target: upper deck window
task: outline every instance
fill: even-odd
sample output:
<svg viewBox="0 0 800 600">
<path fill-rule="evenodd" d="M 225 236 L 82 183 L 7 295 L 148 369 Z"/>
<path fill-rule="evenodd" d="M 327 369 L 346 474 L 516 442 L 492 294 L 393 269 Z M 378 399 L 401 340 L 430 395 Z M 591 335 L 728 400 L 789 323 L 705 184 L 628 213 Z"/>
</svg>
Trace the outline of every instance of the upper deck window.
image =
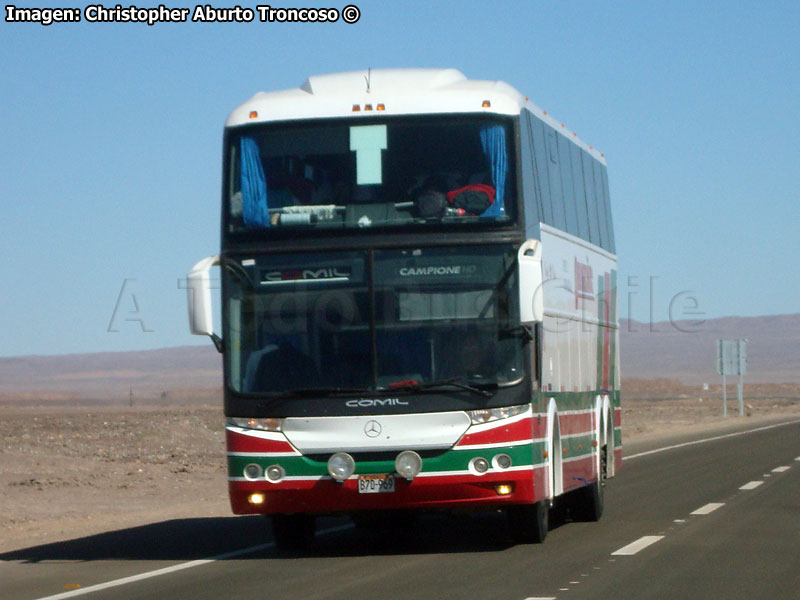
<svg viewBox="0 0 800 600">
<path fill-rule="evenodd" d="M 226 207 L 228 232 L 259 231 L 266 233 L 290 230 L 359 229 L 408 225 L 482 223 L 507 222 L 514 211 L 513 134 L 508 120 L 483 116 L 373 118 L 248 126 L 231 132 L 226 150 Z"/>
</svg>

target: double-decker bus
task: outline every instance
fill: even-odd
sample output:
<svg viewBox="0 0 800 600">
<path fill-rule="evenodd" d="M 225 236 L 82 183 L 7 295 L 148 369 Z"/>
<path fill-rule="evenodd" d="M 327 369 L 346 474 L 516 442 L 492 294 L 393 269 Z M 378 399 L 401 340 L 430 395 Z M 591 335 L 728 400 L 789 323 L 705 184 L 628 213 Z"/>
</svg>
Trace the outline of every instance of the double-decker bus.
<svg viewBox="0 0 800 600">
<path fill-rule="evenodd" d="M 315 516 L 330 513 L 365 515 L 369 511 L 475 509 L 505 510 L 514 540 L 540 543 L 547 534 L 549 508 L 566 505 L 577 518 L 599 520 L 603 509 L 603 485 L 621 463 L 621 440 L 615 248 L 604 157 L 506 83 L 470 80 L 457 70 L 398 69 L 311 76 L 297 89 L 257 94 L 230 113 L 224 134 L 221 253 L 198 262 L 188 276 L 191 332 L 211 336 L 223 356 L 229 494 L 234 514 L 270 514 L 278 547 L 298 550 L 313 539 Z M 213 329 L 209 269 L 220 265 L 222 337 Z"/>
</svg>

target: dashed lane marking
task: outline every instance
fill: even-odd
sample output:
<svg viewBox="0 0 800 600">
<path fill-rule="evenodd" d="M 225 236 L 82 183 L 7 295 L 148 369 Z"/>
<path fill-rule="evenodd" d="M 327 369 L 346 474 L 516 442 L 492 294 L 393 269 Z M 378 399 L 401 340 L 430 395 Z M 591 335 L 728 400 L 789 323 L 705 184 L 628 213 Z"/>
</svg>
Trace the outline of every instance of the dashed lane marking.
<svg viewBox="0 0 800 600">
<path fill-rule="evenodd" d="M 750 490 L 754 489 L 758 487 L 764 483 L 763 481 L 752 481 L 744 485 L 739 488 L 741 490 Z"/>
<path fill-rule="evenodd" d="M 612 555 L 620 555 L 629 556 L 634 555 L 653 544 L 663 539 L 665 536 L 643 536 L 643 537 L 627 545 L 612 553 Z"/>
<path fill-rule="evenodd" d="M 779 473 L 781 473 L 789 470 L 791 468 L 788 466 L 780 466 L 773 469 L 772 468 L 772 472 Z"/>
<path fill-rule="evenodd" d="M 709 503 L 698 509 L 689 514 L 694 515 L 707 515 L 725 505 L 722 503 Z"/>
</svg>

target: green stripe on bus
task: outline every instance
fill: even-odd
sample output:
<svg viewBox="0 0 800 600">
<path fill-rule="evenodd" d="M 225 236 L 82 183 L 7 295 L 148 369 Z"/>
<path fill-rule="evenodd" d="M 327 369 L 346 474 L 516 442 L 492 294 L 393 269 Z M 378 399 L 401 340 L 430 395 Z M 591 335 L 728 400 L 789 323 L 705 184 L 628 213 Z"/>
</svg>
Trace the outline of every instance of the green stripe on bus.
<svg viewBox="0 0 800 600">
<path fill-rule="evenodd" d="M 562 458 L 567 459 L 585 455 L 593 451 L 593 443 L 595 440 L 594 432 L 583 435 L 562 439 L 561 438 L 562 454 Z"/>
<path fill-rule="evenodd" d="M 468 469 L 470 460 L 476 457 L 483 457 L 490 461 L 496 454 L 508 454 L 512 460 L 512 466 L 531 466 L 542 463 L 545 445 L 542 441 L 536 443 L 505 447 L 456 450 L 450 450 L 438 456 L 423 458 L 423 473 L 431 473 L 453 471 L 464 471 Z M 324 476 L 328 474 L 326 462 L 318 461 L 302 456 L 260 457 L 228 456 L 228 477 L 241 477 L 247 464 L 254 463 L 260 465 L 264 470 L 268 465 L 279 464 L 284 468 L 287 476 Z M 385 460 L 381 461 L 357 461 L 355 474 L 380 474 L 394 472 L 394 460 Z"/>
</svg>

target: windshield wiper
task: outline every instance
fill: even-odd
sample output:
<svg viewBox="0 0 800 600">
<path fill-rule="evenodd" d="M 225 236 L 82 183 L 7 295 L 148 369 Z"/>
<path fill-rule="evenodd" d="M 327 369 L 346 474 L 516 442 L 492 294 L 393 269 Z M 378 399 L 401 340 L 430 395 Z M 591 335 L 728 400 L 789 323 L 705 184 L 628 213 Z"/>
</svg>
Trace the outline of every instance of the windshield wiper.
<svg viewBox="0 0 800 600">
<path fill-rule="evenodd" d="M 389 388 L 382 391 L 417 391 L 430 390 L 450 386 L 469 391 L 487 398 L 493 397 L 494 393 L 471 384 L 463 378 L 450 378 L 446 379 L 421 383 L 412 381 L 404 382 L 397 384 L 390 384 Z M 480 384 L 498 388 L 496 381 L 488 384 Z"/>
</svg>

